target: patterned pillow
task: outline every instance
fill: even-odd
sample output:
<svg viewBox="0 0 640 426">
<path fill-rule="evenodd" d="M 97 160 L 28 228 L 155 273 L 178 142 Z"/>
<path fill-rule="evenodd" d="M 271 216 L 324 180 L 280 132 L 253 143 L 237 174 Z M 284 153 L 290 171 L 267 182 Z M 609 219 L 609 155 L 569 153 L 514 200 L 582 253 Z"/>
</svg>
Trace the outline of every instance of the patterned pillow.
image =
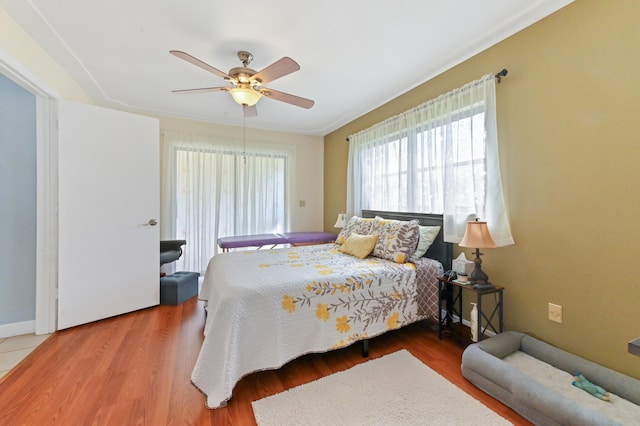
<svg viewBox="0 0 640 426">
<path fill-rule="evenodd" d="M 420 234 L 419 223 L 415 220 L 408 221 L 390 220 L 376 217 L 371 233 L 378 233 L 379 237 L 373 252 L 373 256 L 385 259 L 391 260 L 397 263 L 404 263 L 410 260 L 411 255 L 415 252 L 419 239 Z"/>
<path fill-rule="evenodd" d="M 335 242 L 339 244 L 344 244 L 351 233 L 354 232 L 362 235 L 366 235 L 371 234 L 372 226 L 373 228 L 374 219 L 368 217 L 367 219 L 355 216 L 353 216 L 348 222 L 338 235 Z"/>
</svg>

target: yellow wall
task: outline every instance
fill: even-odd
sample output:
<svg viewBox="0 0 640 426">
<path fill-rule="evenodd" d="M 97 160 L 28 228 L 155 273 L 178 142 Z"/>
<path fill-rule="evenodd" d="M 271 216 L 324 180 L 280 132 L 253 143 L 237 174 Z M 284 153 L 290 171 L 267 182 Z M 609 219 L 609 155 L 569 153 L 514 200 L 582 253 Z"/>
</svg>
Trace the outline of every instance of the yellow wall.
<svg viewBox="0 0 640 426">
<path fill-rule="evenodd" d="M 490 72 L 508 68 L 509 74 L 497 88 L 498 118 L 502 179 L 515 245 L 486 251 L 483 266 L 493 282 L 505 286 L 505 319 L 507 328 L 527 332 L 555 345 L 640 379 L 640 357 L 628 354 L 627 343 L 640 335 L 640 272 L 636 269 L 640 263 L 640 38 L 640 3 L 636 0 L 577 0 L 565 8 L 325 137 L 325 202 L 324 229 L 331 230 L 337 213 L 344 210 L 346 197 L 346 167 L 349 135 Z M 547 320 L 548 302 L 562 305 L 564 320 L 561 325 Z"/>
</svg>

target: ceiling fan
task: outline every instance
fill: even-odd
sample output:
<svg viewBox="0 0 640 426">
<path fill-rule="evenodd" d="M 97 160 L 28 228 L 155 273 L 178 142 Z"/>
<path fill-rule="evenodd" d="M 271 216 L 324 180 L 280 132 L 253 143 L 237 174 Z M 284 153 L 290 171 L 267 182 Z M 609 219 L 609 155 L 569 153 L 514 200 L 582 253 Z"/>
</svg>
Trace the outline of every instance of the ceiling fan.
<svg viewBox="0 0 640 426">
<path fill-rule="evenodd" d="M 270 98 L 304 108 L 311 108 L 315 101 L 264 87 L 263 85 L 296 71 L 301 68 L 292 58 L 284 57 L 258 72 L 248 67 L 253 59 L 253 55 L 245 51 L 238 51 L 237 56 L 244 66 L 232 68 L 227 74 L 183 51 L 171 50 L 171 54 L 218 76 L 229 82 L 231 86 L 197 88 L 193 89 L 176 90 L 172 93 L 183 94 L 223 91 L 229 92 L 235 101 L 243 107 L 245 116 L 257 116 L 256 103 L 263 97 Z"/>
</svg>

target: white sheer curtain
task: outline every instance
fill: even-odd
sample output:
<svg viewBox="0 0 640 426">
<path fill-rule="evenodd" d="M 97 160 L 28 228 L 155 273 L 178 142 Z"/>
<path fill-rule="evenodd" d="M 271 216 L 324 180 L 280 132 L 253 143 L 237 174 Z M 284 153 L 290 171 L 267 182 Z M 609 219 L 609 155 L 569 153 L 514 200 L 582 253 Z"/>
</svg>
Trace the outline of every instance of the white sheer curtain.
<svg viewBox="0 0 640 426">
<path fill-rule="evenodd" d="M 163 134 L 162 149 L 162 179 L 161 234 L 163 239 L 183 239 L 187 241 L 182 258 L 175 263 L 176 269 L 201 272 L 205 270 L 210 258 L 218 252 L 217 239 L 225 236 L 283 232 L 289 229 L 290 202 L 295 161 L 295 145 L 251 142 L 244 143 L 235 139 L 167 131 Z"/>
<path fill-rule="evenodd" d="M 349 137 L 350 141 L 347 182 L 347 215 L 360 214 L 363 208 L 444 214 L 444 240 L 457 243 L 463 238 L 467 219 L 478 217 L 487 222 L 497 246 L 514 244 L 504 203 L 500 174 L 495 106 L 495 75 L 489 74 L 480 79 L 384 121 Z"/>
</svg>

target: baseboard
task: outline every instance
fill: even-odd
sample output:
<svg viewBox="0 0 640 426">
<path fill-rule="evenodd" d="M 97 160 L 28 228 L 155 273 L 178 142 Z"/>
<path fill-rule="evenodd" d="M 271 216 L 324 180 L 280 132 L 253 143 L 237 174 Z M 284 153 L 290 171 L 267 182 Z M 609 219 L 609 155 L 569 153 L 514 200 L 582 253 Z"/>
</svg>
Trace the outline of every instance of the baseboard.
<svg viewBox="0 0 640 426">
<path fill-rule="evenodd" d="M 487 329 L 486 331 L 485 329 L 485 335 L 488 336 L 494 336 L 497 334 L 491 330 Z M 466 326 L 470 328 L 470 321 L 466 319 L 462 319 L 461 323 Z M 452 320 L 455 324 L 455 322 L 460 322 L 460 318 L 456 315 L 452 315 Z M 441 318 L 445 316 L 447 312 L 444 308 L 441 312 Z"/>
<path fill-rule="evenodd" d="M 31 334 L 35 332 L 35 319 L 30 321 L 26 321 L 14 323 L 4 324 L 0 324 L 0 338 L 3 338 L 15 336 L 27 334 Z"/>
</svg>

